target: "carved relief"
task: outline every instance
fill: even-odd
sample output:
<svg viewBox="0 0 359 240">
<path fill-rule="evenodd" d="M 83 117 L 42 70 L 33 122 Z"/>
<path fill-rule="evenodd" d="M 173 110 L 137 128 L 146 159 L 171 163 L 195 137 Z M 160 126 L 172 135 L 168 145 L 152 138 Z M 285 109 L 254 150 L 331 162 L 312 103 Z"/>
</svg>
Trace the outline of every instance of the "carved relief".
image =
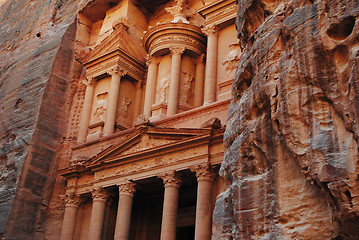
<svg viewBox="0 0 359 240">
<path fill-rule="evenodd" d="M 96 96 L 96 105 L 95 110 L 93 114 L 93 120 L 96 124 L 96 122 L 100 122 L 105 120 L 105 114 L 107 110 L 107 101 L 108 93 L 106 92 L 102 93 L 101 93 Z"/>
<path fill-rule="evenodd" d="M 190 105 L 190 101 L 193 97 L 193 85 L 194 75 L 187 72 L 182 72 L 181 75 L 181 82 L 182 84 L 180 86 L 180 98 L 179 100 L 180 104 L 185 105 Z"/>
<path fill-rule="evenodd" d="M 237 64 L 238 65 L 241 53 L 241 50 L 239 44 L 231 44 L 229 47 L 229 51 L 226 58 L 225 59 L 222 63 L 222 65 L 224 65 L 227 72 L 227 77 L 230 78 L 234 78 L 235 72 L 237 68 Z"/>
<path fill-rule="evenodd" d="M 136 152 L 158 146 L 164 145 L 176 141 L 174 140 L 170 141 L 172 140 L 158 139 L 150 139 L 148 135 L 144 135 L 139 143 L 132 147 L 128 150 L 124 151 L 121 155 L 124 155 Z"/>
<path fill-rule="evenodd" d="M 159 101 L 160 103 L 165 102 L 167 102 L 168 97 L 169 81 L 169 73 L 168 73 L 160 80 L 159 89 Z"/>
<path fill-rule="evenodd" d="M 203 33 L 207 36 L 209 36 L 218 35 L 219 31 L 219 28 L 215 25 L 211 25 L 207 27 L 202 30 Z"/>
<path fill-rule="evenodd" d="M 120 115 L 127 118 L 128 114 L 128 109 L 129 105 L 133 102 L 131 100 L 125 97 L 121 97 L 120 100 L 120 104 L 119 108 L 120 112 Z"/>
<path fill-rule="evenodd" d="M 174 23 L 178 22 L 189 23 L 184 12 L 185 10 L 189 9 L 189 7 L 186 2 L 186 0 L 175 0 L 175 4 L 171 7 L 165 8 L 166 11 L 170 14 L 174 16 L 174 18 L 172 22 Z"/>
</svg>

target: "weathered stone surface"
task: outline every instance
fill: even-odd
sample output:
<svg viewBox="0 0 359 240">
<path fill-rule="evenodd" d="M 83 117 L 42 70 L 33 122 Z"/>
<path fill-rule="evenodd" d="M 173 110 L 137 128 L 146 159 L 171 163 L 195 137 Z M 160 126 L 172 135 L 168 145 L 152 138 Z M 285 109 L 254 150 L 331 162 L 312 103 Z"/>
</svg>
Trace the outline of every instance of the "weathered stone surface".
<svg viewBox="0 0 359 240">
<path fill-rule="evenodd" d="M 66 129 L 66 120 L 68 109 L 68 101 L 72 86 L 73 49 L 76 30 L 74 22 L 78 9 L 82 6 L 84 1 L 0 1 L 0 92 L 0 127 L 0 232 L 4 239 L 44 239 L 44 222 L 53 187 L 60 145 Z"/>
<path fill-rule="evenodd" d="M 218 197 L 214 214 L 213 239 L 358 239 L 359 234 L 358 173 L 359 102 L 358 79 L 358 50 L 359 30 L 357 21 L 359 14 L 359 2 L 347 0 L 288 1 L 246 0 L 239 0 L 237 24 L 242 53 L 233 87 L 233 96 L 229 111 L 225 139 L 226 155 L 221 167 L 221 175 L 227 182 L 227 190 Z"/>
</svg>

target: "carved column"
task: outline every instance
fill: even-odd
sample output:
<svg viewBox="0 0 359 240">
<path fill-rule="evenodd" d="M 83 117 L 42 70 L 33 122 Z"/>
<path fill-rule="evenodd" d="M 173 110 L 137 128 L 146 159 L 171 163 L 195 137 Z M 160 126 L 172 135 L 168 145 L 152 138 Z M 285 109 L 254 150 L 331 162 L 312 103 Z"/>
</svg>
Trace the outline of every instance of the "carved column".
<svg viewBox="0 0 359 240">
<path fill-rule="evenodd" d="M 126 182 L 128 183 L 120 184 L 119 187 L 119 197 L 118 210 L 117 214 L 115 232 L 114 239 L 117 240 L 128 240 L 129 232 L 130 228 L 131 216 L 132 206 L 134 194 L 136 190 L 135 187 L 136 184 L 131 182 Z"/>
<path fill-rule="evenodd" d="M 194 90 L 194 103 L 195 107 L 198 107 L 202 105 L 203 103 L 203 97 L 204 77 L 205 70 L 204 61 L 204 54 L 203 54 L 195 61 L 196 67 L 195 83 Z"/>
<path fill-rule="evenodd" d="M 149 57 L 148 62 L 147 60 L 148 68 L 145 97 L 144 106 L 144 114 L 147 118 L 151 117 L 151 108 L 155 100 L 156 85 L 157 79 L 158 69 L 158 65 L 161 59 L 162 58 Z"/>
<path fill-rule="evenodd" d="M 177 113 L 178 109 L 178 105 L 179 85 L 180 80 L 181 62 L 181 56 L 183 53 L 185 49 L 185 47 L 171 47 L 170 50 L 172 55 L 171 70 L 170 81 L 168 97 L 167 116 L 171 116 Z"/>
<path fill-rule="evenodd" d="M 162 218 L 161 233 L 161 240 L 175 240 L 176 236 L 177 217 L 178 203 L 179 188 L 181 184 L 181 180 L 176 176 L 175 172 L 171 172 L 158 176 L 163 179 L 165 189 L 164 196 L 163 214 Z"/>
<path fill-rule="evenodd" d="M 208 38 L 207 45 L 207 52 L 206 69 L 205 78 L 204 101 L 204 105 L 211 103 L 216 101 L 216 88 L 217 66 L 217 62 L 218 40 L 218 35 L 219 31 L 217 26 L 212 26 L 210 27 L 209 27 L 203 31 Z"/>
<path fill-rule="evenodd" d="M 60 240 L 72 240 L 75 229 L 76 224 L 76 220 L 78 209 L 80 205 L 80 200 L 78 195 L 74 193 L 70 193 L 72 194 L 67 194 L 64 196 L 65 204 L 65 210 L 61 231 Z"/>
<path fill-rule="evenodd" d="M 212 211 L 212 201 L 213 187 L 213 183 L 215 176 L 214 172 L 210 165 L 204 165 L 196 168 L 195 170 L 197 178 L 198 185 L 197 194 L 196 215 L 195 228 L 195 240 L 211 240 Z"/>
<path fill-rule="evenodd" d="M 86 89 L 83 107 L 81 114 L 80 120 L 79 129 L 77 140 L 78 143 L 82 143 L 86 141 L 86 139 L 88 131 L 89 122 L 90 120 L 92 107 L 94 94 L 94 86 L 95 80 L 96 79 L 92 78 L 91 79 L 87 79 L 82 82 L 86 85 Z"/>
<path fill-rule="evenodd" d="M 99 240 L 101 239 L 103 223 L 105 211 L 106 203 L 109 197 L 107 191 L 100 187 L 100 188 L 95 189 L 90 193 L 92 193 L 93 203 L 90 222 L 89 227 L 88 236 L 88 240 Z"/>
<path fill-rule="evenodd" d="M 116 116 L 117 105 L 119 96 L 120 86 L 121 77 L 123 77 L 126 73 L 127 72 L 122 69 L 120 69 L 116 67 L 110 71 L 111 76 L 111 82 L 109 92 L 108 101 L 108 105 L 105 119 L 104 128 L 104 135 L 108 135 L 113 133 L 115 124 Z"/>
<path fill-rule="evenodd" d="M 141 113 L 142 97 L 142 82 L 138 82 L 136 85 L 135 99 L 134 114 L 133 119 L 136 120 L 137 118 Z"/>
</svg>

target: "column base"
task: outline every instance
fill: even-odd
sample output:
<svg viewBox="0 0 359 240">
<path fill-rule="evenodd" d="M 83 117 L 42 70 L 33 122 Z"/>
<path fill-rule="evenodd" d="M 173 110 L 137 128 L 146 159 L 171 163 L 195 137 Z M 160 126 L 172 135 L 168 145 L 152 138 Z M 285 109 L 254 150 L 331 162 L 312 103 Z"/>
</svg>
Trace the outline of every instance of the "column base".
<svg viewBox="0 0 359 240">
<path fill-rule="evenodd" d="M 162 103 L 155 105 L 153 105 L 151 109 L 152 111 L 152 115 L 149 119 L 151 122 L 154 121 L 160 120 L 167 117 L 167 104 L 166 102 L 162 102 Z"/>
</svg>

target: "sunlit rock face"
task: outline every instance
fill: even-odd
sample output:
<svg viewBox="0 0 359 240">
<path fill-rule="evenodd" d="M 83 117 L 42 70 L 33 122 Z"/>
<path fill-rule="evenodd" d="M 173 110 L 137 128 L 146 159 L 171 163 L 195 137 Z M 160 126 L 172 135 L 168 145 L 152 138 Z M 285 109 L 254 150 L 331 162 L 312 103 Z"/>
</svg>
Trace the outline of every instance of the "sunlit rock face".
<svg viewBox="0 0 359 240">
<path fill-rule="evenodd" d="M 221 175 L 227 182 L 227 190 L 218 196 L 214 214 L 213 239 L 357 239 L 359 235 L 358 169 L 359 103 L 358 76 L 359 2 L 347 0 L 335 1 L 321 1 L 239 0 L 237 26 L 242 53 L 232 91 L 232 100 L 229 110 L 224 143 L 226 148 L 225 158 L 220 171 Z"/>
</svg>

